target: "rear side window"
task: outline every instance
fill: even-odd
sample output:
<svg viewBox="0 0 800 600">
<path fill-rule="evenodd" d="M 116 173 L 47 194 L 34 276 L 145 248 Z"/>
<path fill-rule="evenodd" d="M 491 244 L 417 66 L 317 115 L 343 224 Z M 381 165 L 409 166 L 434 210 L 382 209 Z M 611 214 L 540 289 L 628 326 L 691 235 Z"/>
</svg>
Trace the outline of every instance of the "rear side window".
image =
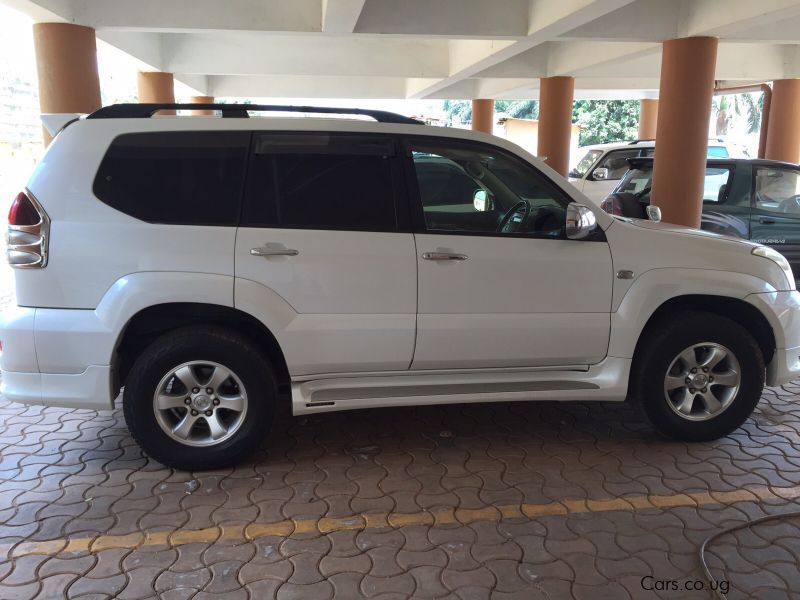
<svg viewBox="0 0 800 600">
<path fill-rule="evenodd" d="M 256 134 L 252 160 L 249 172 L 242 226 L 375 231 L 396 231 L 395 192 L 397 178 L 394 142 L 390 137 L 318 133 L 310 134 L 293 134 L 270 133 Z"/>
<path fill-rule="evenodd" d="M 94 184 L 94 194 L 104 203 L 135 218 L 152 223 L 172 224 L 233 226 L 237 224 L 244 172 L 250 140 L 250 132 L 160 132 L 124 134 L 114 139 L 100 165 Z"/>
</svg>

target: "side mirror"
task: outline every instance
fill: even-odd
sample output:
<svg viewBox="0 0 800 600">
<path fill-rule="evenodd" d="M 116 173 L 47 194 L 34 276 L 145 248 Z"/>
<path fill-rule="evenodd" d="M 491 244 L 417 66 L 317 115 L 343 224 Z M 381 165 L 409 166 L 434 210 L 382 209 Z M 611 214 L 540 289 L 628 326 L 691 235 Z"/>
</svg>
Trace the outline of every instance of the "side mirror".
<svg viewBox="0 0 800 600">
<path fill-rule="evenodd" d="M 487 191 L 483 189 L 479 189 L 474 192 L 473 199 L 473 205 L 476 211 L 483 212 L 489 210 L 490 199 Z"/>
<path fill-rule="evenodd" d="M 646 208 L 646 213 L 649 219 L 654 222 L 660 222 L 662 217 L 660 207 L 653 205 L 648 205 Z"/>
<path fill-rule="evenodd" d="M 566 235 L 568 239 L 579 240 L 586 238 L 597 226 L 596 218 L 591 209 L 586 206 L 573 202 L 568 205 L 566 213 Z"/>
<path fill-rule="evenodd" d="M 598 167 L 593 171 L 592 176 L 595 180 L 601 181 L 608 180 L 609 172 L 608 168 L 602 167 Z"/>
</svg>

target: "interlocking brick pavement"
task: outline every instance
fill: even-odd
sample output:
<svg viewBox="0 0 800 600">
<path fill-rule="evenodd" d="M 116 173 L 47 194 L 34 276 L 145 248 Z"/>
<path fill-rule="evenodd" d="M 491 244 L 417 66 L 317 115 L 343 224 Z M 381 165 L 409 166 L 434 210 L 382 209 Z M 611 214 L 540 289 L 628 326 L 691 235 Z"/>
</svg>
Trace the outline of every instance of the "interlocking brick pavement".
<svg viewBox="0 0 800 600">
<path fill-rule="evenodd" d="M 697 555 L 701 542 L 716 531 L 752 518 L 794 510 L 800 490 L 800 385 L 767 389 L 758 410 L 742 429 L 715 443 L 689 444 L 667 441 L 650 430 L 631 407 L 623 404 L 521 403 L 368 410 L 295 418 L 282 413 L 259 453 L 239 468 L 200 473 L 174 472 L 145 457 L 129 436 L 119 410 L 107 413 L 24 406 L 0 402 L 0 598 L 315 598 L 707 598 L 709 591 L 646 589 L 672 580 L 679 586 L 703 580 Z M 800 598 L 800 519 L 785 519 L 719 538 L 707 552 L 715 576 L 730 582 L 729 598 Z"/>
</svg>

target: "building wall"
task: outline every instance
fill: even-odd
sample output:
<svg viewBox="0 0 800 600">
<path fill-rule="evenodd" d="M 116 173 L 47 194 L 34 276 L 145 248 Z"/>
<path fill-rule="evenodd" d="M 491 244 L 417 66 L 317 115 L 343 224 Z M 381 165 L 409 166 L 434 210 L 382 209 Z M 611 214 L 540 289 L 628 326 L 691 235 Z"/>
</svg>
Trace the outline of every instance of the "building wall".
<svg viewBox="0 0 800 600">
<path fill-rule="evenodd" d="M 505 118 L 500 120 L 494 129 L 494 134 L 509 140 L 510 141 L 517 144 L 529 152 L 535 155 L 537 154 L 538 136 L 538 121 L 536 120 L 513 118 Z M 570 148 L 571 155 L 574 155 L 576 149 L 578 148 L 580 129 L 579 125 L 573 124 L 571 129 Z"/>
</svg>

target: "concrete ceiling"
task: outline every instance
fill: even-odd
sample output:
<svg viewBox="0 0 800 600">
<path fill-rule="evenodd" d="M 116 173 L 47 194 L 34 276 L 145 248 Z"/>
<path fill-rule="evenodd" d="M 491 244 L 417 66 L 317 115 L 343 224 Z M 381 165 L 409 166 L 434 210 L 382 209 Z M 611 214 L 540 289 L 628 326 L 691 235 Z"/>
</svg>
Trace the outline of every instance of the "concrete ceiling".
<svg viewBox="0 0 800 600">
<path fill-rule="evenodd" d="M 640 98 L 657 96 L 662 39 L 709 34 L 720 38 L 716 79 L 736 83 L 800 77 L 800 0 L 193 0 L 0 0 L 40 21 L 65 21 L 94 27 L 99 38 L 136 57 L 151 68 L 175 73 L 176 78 L 203 94 L 215 96 L 390 98 L 538 98 L 539 77 L 565 75 L 576 77 L 576 98 Z"/>
</svg>

